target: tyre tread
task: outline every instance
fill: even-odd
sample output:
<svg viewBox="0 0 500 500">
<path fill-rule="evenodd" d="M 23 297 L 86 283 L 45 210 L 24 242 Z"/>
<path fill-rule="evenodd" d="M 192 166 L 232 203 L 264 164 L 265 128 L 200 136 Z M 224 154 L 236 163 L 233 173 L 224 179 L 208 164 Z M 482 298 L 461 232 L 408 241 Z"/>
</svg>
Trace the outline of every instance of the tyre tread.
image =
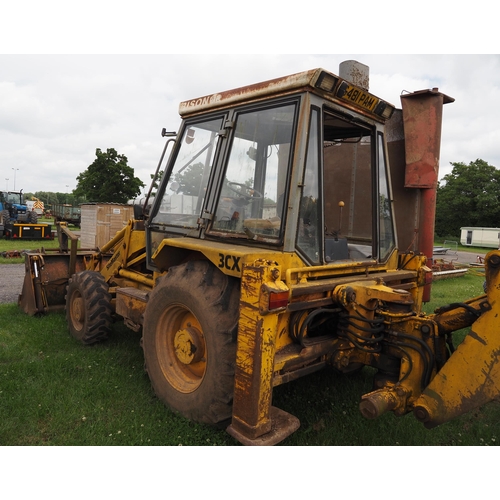
<svg viewBox="0 0 500 500">
<path fill-rule="evenodd" d="M 145 366 L 157 396 L 166 404 L 175 411 L 194 421 L 215 425 L 231 417 L 232 411 L 236 348 L 236 334 L 238 323 L 239 281 L 224 274 L 207 261 L 191 261 L 185 264 L 171 268 L 152 293 L 146 312 L 143 332 L 145 336 L 154 335 L 151 330 L 155 327 L 150 324 L 149 314 L 160 302 L 160 298 L 184 295 L 192 297 L 207 318 L 214 318 L 215 343 L 217 352 L 211 356 L 217 358 L 216 366 L 208 368 L 212 393 L 199 398 L 204 402 L 197 406 L 191 403 L 184 405 L 175 398 L 175 402 L 169 401 L 169 390 L 165 390 L 164 384 L 169 384 L 159 376 L 154 357 L 152 338 L 145 338 L 143 345 L 145 357 Z M 170 292 L 169 288 L 175 291 Z"/>
<path fill-rule="evenodd" d="M 66 315 L 69 328 L 72 335 L 86 345 L 93 344 L 107 339 L 111 331 L 112 317 L 113 310 L 111 304 L 111 296 L 109 292 L 109 287 L 101 273 L 94 271 L 84 271 L 71 277 L 67 288 L 66 303 Z M 72 321 L 70 307 L 68 307 L 68 300 L 71 300 L 71 295 L 78 289 L 84 301 L 86 314 L 83 331 L 78 333 L 72 326 Z"/>
</svg>

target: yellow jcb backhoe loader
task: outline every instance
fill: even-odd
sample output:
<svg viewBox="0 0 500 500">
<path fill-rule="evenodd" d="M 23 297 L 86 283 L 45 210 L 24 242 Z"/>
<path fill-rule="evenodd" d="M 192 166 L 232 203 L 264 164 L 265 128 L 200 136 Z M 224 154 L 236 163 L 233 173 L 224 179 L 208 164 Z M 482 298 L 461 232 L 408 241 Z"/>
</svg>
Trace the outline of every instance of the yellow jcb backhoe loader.
<svg viewBox="0 0 500 500">
<path fill-rule="evenodd" d="M 30 315 L 65 309 L 70 333 L 85 345 L 106 339 L 115 315 L 137 332 L 144 351 L 146 369 L 157 396 L 170 408 L 195 421 L 211 424 L 228 423 L 227 431 L 243 444 L 277 444 L 299 428 L 299 419 L 272 405 L 273 387 L 329 367 L 349 375 L 368 365 L 376 369 L 372 392 L 361 396 L 360 411 L 369 419 L 390 411 L 400 416 L 411 412 L 430 428 L 497 397 L 499 384 L 500 322 L 500 251 L 490 252 L 486 259 L 486 294 L 439 310 L 430 315 L 422 313 L 422 304 L 430 299 L 435 203 L 438 175 L 443 105 L 454 101 L 436 88 L 401 95 L 401 109 L 369 93 L 367 67 L 349 60 L 342 64 L 338 76 L 320 68 L 180 103 L 182 122 L 178 134 L 162 132 L 167 141 L 156 170 L 163 172 L 157 192 L 134 210 L 134 218 L 105 247 L 87 250 L 78 249 L 75 235 L 59 224 L 60 250 L 29 253 L 26 258 L 26 276 L 19 304 Z M 470 326 L 472 330 L 455 351 L 450 337 L 453 331 Z"/>
</svg>

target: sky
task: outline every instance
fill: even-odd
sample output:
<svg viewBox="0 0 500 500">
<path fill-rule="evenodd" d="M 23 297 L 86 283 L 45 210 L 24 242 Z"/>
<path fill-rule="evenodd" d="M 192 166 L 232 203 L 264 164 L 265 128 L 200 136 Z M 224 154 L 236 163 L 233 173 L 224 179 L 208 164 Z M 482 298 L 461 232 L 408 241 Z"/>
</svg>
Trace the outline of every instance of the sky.
<svg viewBox="0 0 500 500">
<path fill-rule="evenodd" d="M 178 102 L 185 100 L 318 67 L 337 73 L 341 61 L 355 59 L 370 67 L 370 92 L 401 108 L 401 92 L 436 88 L 456 100 L 444 106 L 440 168 L 440 178 L 451 171 L 450 162 L 470 162 L 480 158 L 500 169 L 498 104 L 500 100 L 500 55 L 454 55 L 346 54 L 151 54 L 147 55 L 11 54 L 0 54 L 0 187 L 12 190 L 70 192 L 76 187 L 77 177 L 96 159 L 95 150 L 113 148 L 128 158 L 128 163 L 148 189 L 151 175 L 155 170 L 165 141 L 161 136 L 161 128 L 176 131 L 180 124 Z"/>
<path fill-rule="evenodd" d="M 483 10 L 454 5 L 452 20 L 447 5 L 434 5 L 432 11 L 387 0 L 379 13 L 385 21 L 375 31 L 369 2 L 359 1 L 355 5 L 368 7 L 363 16 L 343 17 L 341 23 L 330 19 L 331 3 L 315 3 L 312 12 L 323 12 L 328 25 L 303 12 L 290 8 L 288 2 L 254 0 L 251 7 L 237 13 L 232 2 L 220 0 L 216 7 L 204 2 L 166 4 L 155 0 L 146 0 L 128 7 L 123 2 L 86 0 L 85 9 L 70 9 L 69 3 L 53 0 L 43 2 L 27 1 L 3 7 L 0 23 L 0 188 L 4 190 L 71 192 L 77 186 L 77 177 L 96 159 L 95 150 L 112 148 L 126 156 L 135 173 L 149 189 L 150 175 L 155 171 L 164 145 L 161 128 L 176 132 L 181 124 L 177 106 L 182 101 L 319 67 L 337 74 L 341 61 L 356 60 L 370 66 L 370 92 L 401 108 L 400 93 L 435 88 L 456 99 L 444 108 L 439 178 L 452 171 L 451 161 L 468 163 L 479 158 L 500 169 L 500 123 L 497 111 L 500 100 L 500 61 L 494 16 L 486 16 Z M 467 19 L 467 30 L 457 31 L 456 26 L 461 15 Z"/>
</svg>

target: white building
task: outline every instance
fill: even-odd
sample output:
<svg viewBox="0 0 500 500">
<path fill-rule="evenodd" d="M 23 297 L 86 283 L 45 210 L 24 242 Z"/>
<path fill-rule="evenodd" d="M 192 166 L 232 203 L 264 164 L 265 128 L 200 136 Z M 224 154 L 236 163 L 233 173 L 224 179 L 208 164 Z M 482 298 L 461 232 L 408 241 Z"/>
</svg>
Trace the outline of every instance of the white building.
<svg viewBox="0 0 500 500">
<path fill-rule="evenodd" d="M 492 248 L 500 249 L 500 228 L 467 227 L 461 227 L 461 234 L 460 243 L 465 246 L 470 246 Z"/>
</svg>

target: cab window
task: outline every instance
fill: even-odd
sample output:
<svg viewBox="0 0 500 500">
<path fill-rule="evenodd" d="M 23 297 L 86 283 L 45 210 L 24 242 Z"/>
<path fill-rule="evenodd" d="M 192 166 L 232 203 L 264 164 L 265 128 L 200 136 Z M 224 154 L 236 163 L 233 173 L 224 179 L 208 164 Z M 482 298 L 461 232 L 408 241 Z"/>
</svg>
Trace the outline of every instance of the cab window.
<svg viewBox="0 0 500 500">
<path fill-rule="evenodd" d="M 345 261 L 386 260 L 395 246 L 395 242 L 389 185 L 382 134 L 376 135 L 374 127 L 334 111 L 312 108 L 308 138 L 308 143 L 299 211 L 299 219 L 296 244 L 298 252 L 311 264 L 327 264 Z"/>
<path fill-rule="evenodd" d="M 291 158 L 297 102 L 241 112 L 236 115 L 234 129 L 216 207 L 214 220 L 211 228 L 213 232 L 253 239 L 258 235 L 265 238 L 276 239 L 280 237 L 283 225 L 287 174 Z"/>
<path fill-rule="evenodd" d="M 208 183 L 215 158 L 217 139 L 222 128 L 222 117 L 202 122 L 191 124 L 185 127 L 173 167 L 167 174 L 169 178 L 166 187 L 161 195 L 161 202 L 153 218 L 153 223 L 160 223 L 188 228 L 194 228 L 198 226 L 198 220 L 201 214 L 205 199 Z"/>
</svg>

